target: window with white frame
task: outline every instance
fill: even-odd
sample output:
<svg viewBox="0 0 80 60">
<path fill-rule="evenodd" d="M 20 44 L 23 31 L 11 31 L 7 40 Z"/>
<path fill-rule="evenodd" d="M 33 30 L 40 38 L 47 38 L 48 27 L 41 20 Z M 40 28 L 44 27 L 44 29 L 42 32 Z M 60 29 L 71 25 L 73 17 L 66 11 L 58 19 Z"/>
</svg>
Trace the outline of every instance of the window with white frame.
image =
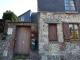
<svg viewBox="0 0 80 60">
<path fill-rule="evenodd" d="M 68 11 L 76 11 L 77 10 L 76 7 L 76 0 L 64 0 L 65 4 L 65 10 Z"/>
</svg>

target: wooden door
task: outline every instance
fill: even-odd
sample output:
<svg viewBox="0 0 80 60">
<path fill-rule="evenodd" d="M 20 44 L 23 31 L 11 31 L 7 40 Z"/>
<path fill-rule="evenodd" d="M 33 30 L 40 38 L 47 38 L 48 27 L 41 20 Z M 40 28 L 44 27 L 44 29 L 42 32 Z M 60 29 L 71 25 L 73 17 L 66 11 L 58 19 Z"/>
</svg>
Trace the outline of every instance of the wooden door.
<svg viewBox="0 0 80 60">
<path fill-rule="evenodd" d="M 19 54 L 29 54 L 30 50 L 30 39 L 31 31 L 30 27 L 17 27 L 17 31 L 16 42 L 15 47 L 14 51 L 15 49 L 14 53 Z"/>
</svg>

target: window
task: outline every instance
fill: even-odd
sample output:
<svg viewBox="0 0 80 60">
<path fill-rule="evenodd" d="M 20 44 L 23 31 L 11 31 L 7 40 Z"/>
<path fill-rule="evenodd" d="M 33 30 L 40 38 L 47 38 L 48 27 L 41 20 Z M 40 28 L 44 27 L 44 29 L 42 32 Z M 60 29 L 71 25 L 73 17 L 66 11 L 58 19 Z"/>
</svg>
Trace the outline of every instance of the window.
<svg viewBox="0 0 80 60">
<path fill-rule="evenodd" d="M 21 19 L 21 21 L 24 21 L 24 16 L 22 16 Z"/>
<path fill-rule="evenodd" d="M 69 24 L 70 34 L 71 41 L 72 40 L 79 40 L 79 36 L 80 38 L 79 33 L 79 24 Z"/>
<path fill-rule="evenodd" d="M 49 24 L 49 40 L 52 41 L 57 41 L 57 25 L 55 24 Z"/>
<path fill-rule="evenodd" d="M 68 11 L 76 11 L 76 4 L 75 0 L 64 0 L 65 4 L 65 10 Z"/>
<path fill-rule="evenodd" d="M 63 22 L 63 37 L 65 41 L 76 40 L 80 40 L 80 24 L 78 23 L 73 23 Z"/>
</svg>

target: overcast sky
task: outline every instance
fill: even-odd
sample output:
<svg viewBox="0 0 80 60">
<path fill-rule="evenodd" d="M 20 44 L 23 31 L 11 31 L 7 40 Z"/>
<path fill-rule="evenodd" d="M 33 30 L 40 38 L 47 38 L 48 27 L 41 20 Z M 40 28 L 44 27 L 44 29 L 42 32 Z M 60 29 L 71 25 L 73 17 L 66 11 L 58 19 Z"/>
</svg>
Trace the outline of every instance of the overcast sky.
<svg viewBox="0 0 80 60">
<path fill-rule="evenodd" d="M 12 11 L 18 16 L 27 11 L 30 10 L 33 12 L 37 12 L 37 0 L 0 0 L 0 20 L 2 18 L 3 12 L 5 12 L 7 10 L 11 10 Z"/>
</svg>

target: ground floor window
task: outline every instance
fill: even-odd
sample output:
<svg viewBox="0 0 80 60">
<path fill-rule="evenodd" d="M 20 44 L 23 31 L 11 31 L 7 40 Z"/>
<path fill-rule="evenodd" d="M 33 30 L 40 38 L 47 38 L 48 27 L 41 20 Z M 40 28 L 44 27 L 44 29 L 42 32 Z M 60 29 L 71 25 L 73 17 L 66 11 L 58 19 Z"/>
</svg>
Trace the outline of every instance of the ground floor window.
<svg viewBox="0 0 80 60">
<path fill-rule="evenodd" d="M 65 41 L 76 40 L 80 40 L 80 23 L 75 23 L 63 22 L 63 37 Z"/>
<path fill-rule="evenodd" d="M 79 24 L 69 24 L 70 34 L 71 41 L 72 40 L 79 40 L 80 39 L 79 28 Z"/>
</svg>

